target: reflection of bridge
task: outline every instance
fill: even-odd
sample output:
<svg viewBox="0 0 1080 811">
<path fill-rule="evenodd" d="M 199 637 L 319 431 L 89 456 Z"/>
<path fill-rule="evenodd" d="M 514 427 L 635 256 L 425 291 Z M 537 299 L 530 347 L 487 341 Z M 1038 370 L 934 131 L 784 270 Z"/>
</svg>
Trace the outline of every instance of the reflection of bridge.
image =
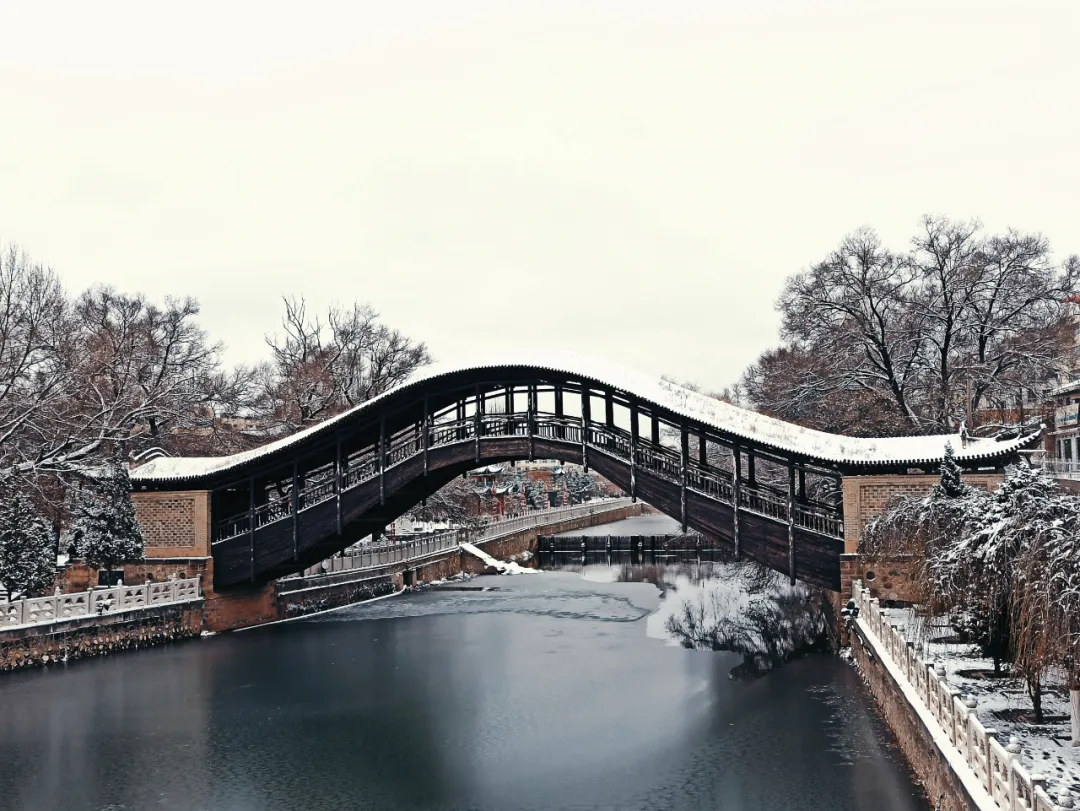
<svg viewBox="0 0 1080 811">
<path fill-rule="evenodd" d="M 840 499 L 813 496 L 820 492 L 836 494 L 841 476 L 858 473 L 902 473 L 912 468 L 931 470 L 941 461 L 946 441 L 954 442 L 960 463 L 971 469 L 999 467 L 1034 437 L 963 442 L 956 436 L 864 439 L 824 434 L 740 409 L 669 383 L 580 358 L 548 354 L 541 357 L 436 370 L 312 428 L 254 450 L 221 458 L 158 458 L 132 471 L 137 490 L 208 491 L 216 588 L 259 582 L 301 570 L 376 531 L 460 474 L 486 463 L 549 457 L 584 464 L 630 493 L 703 533 L 730 541 L 735 551 L 810 583 L 838 589 L 844 529 Z"/>
</svg>

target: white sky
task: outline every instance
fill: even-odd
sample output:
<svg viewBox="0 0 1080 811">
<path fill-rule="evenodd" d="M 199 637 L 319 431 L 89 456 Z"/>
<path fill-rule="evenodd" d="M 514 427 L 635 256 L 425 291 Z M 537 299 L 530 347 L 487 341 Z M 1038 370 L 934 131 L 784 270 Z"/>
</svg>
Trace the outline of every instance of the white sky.
<svg viewBox="0 0 1080 811">
<path fill-rule="evenodd" d="M 850 229 L 870 223 L 899 249 L 925 212 L 981 217 L 990 228 L 1016 227 L 1046 232 L 1060 256 L 1080 250 L 1080 2 L 789 3 L 655 0 L 405 0 L 341 3 L 0 2 L 0 242 L 14 241 L 56 268 L 73 291 L 99 281 L 150 294 L 191 293 L 203 302 L 203 323 L 237 361 L 263 357 L 263 335 L 277 327 L 282 293 L 304 294 L 313 303 L 369 301 L 394 325 L 427 342 L 438 359 L 447 360 L 490 347 L 549 346 L 575 349 L 717 387 L 732 381 L 760 351 L 776 343 L 775 301 L 785 276 L 824 256 Z"/>
</svg>

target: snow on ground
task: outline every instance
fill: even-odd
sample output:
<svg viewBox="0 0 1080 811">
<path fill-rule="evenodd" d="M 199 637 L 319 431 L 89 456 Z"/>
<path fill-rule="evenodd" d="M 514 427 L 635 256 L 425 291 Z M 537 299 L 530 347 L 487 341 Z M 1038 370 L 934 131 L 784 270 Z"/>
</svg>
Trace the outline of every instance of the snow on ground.
<svg viewBox="0 0 1080 811">
<path fill-rule="evenodd" d="M 520 564 L 512 561 L 506 562 L 497 560 L 482 550 L 472 544 L 465 542 L 461 542 L 460 548 L 483 561 L 486 565 L 494 569 L 501 574 L 532 574 L 539 573 L 539 570 L 521 566 Z"/>
<path fill-rule="evenodd" d="M 1032 705 L 1023 681 L 1017 678 L 984 678 L 981 673 L 993 673 L 993 659 L 981 657 L 978 647 L 970 644 L 948 643 L 933 640 L 951 637 L 955 633 L 944 617 L 928 620 L 918 617 L 911 608 L 894 608 L 884 610 L 890 622 L 904 628 L 907 639 L 923 641 L 925 660 L 944 661 L 948 683 L 961 690 L 964 696 L 976 697 L 978 718 L 988 727 L 994 728 L 1002 744 L 1015 735 L 1022 747 L 1022 761 L 1032 774 L 1040 774 L 1047 778 L 1049 794 L 1053 797 L 1064 787 L 1080 793 L 1080 747 L 1071 746 L 1070 707 L 1069 692 L 1062 678 L 1051 674 L 1043 686 L 1042 706 L 1046 723 L 1039 725 L 1012 718 L 1015 714 L 1031 713 Z"/>
</svg>

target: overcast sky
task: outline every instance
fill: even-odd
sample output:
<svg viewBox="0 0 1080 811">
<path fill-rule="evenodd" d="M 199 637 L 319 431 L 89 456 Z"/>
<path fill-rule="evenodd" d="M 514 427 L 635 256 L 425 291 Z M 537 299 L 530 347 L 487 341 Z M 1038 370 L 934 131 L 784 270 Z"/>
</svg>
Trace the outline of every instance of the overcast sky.
<svg viewBox="0 0 1080 811">
<path fill-rule="evenodd" d="M 191 293 L 203 303 L 203 323 L 237 361 L 263 357 L 263 335 L 278 324 L 281 294 L 303 294 L 313 303 L 368 301 L 393 325 L 426 342 L 440 361 L 495 347 L 547 345 L 575 349 L 716 387 L 732 382 L 759 352 L 777 342 L 774 302 L 787 275 L 824 256 L 849 230 L 870 223 L 895 247 L 903 247 L 924 212 L 981 217 L 988 227 L 1041 230 L 1061 257 L 1080 248 L 1080 2 L 789 3 L 655 0 L 404 0 L 340 3 L 0 2 L 0 242 L 15 241 L 59 271 L 72 291 L 99 282 L 156 296 Z"/>
</svg>

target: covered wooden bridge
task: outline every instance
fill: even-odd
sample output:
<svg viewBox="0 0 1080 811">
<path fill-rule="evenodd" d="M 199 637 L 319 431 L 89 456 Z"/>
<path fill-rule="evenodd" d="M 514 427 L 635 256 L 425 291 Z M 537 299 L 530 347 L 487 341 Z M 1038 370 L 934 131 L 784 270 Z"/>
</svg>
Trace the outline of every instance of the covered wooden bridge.
<svg viewBox="0 0 1080 811">
<path fill-rule="evenodd" d="M 428 369 L 424 374 L 332 419 L 254 450 L 221 458 L 156 458 L 134 469 L 132 479 L 136 491 L 208 491 L 215 589 L 258 583 L 304 569 L 383 527 L 455 477 L 483 464 L 541 458 L 581 463 L 690 528 L 729 541 L 734 551 L 811 584 L 839 589 L 844 527 L 840 482 L 842 476 L 932 471 L 942 460 L 946 443 L 952 442 L 959 462 L 970 470 L 998 470 L 1038 435 L 1020 435 L 1004 440 L 966 440 L 952 435 L 882 439 L 845 437 L 806 429 L 724 403 L 671 383 L 596 360 L 552 352 Z"/>
</svg>

